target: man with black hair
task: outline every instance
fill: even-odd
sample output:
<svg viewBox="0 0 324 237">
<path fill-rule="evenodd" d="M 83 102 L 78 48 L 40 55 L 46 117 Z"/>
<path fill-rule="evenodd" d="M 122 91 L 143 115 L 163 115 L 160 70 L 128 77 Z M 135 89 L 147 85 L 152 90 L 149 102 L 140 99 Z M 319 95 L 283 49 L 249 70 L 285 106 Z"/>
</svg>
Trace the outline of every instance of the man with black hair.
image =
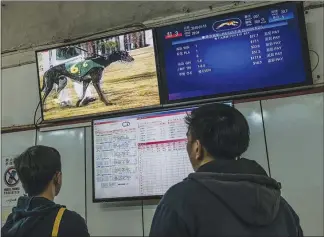
<svg viewBox="0 0 324 237">
<path fill-rule="evenodd" d="M 303 233 L 299 223 L 299 218 L 292 208 L 280 195 L 281 184 L 269 177 L 266 172 L 257 162 L 239 157 L 246 151 L 249 145 L 249 126 L 243 115 L 236 108 L 223 104 L 211 104 L 195 109 L 185 120 L 188 126 L 187 138 L 188 136 L 187 150 L 191 164 L 196 172 L 191 174 L 183 181 L 170 188 L 164 196 L 158 206 L 152 223 L 150 236 L 273 236 L 302 236 Z"/>
<path fill-rule="evenodd" d="M 59 152 L 53 148 L 45 146 L 34 146 L 29 148 L 16 158 L 15 157 L 14 164 L 19 178 L 22 183 L 24 189 L 28 196 L 19 197 L 17 204 L 13 209 L 1 231 L 1 235 L 5 237 L 33 237 L 37 236 L 42 237 L 56 236 L 63 237 L 72 237 L 70 236 L 86 237 L 90 236 L 85 221 L 81 216 L 74 212 L 66 210 L 65 206 L 58 205 L 53 202 L 55 196 L 59 194 L 62 183 L 61 160 Z"/>
</svg>

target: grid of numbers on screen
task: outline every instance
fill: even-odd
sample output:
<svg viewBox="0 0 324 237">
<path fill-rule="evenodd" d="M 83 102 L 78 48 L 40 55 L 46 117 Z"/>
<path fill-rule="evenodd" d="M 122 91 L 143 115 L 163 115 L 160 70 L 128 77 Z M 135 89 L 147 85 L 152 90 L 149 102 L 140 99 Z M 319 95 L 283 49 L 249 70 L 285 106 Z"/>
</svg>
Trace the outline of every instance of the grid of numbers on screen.
<svg viewBox="0 0 324 237">
<path fill-rule="evenodd" d="M 177 110 L 176 111 L 139 115 L 131 117 L 125 117 L 94 122 L 94 152 L 95 164 L 94 169 L 95 195 L 96 199 L 102 199 L 128 197 L 136 197 L 162 195 L 173 185 L 181 181 L 190 174 L 193 170 L 189 161 L 186 149 L 187 139 L 186 137 L 187 127 L 183 119 L 189 111 Z"/>
</svg>

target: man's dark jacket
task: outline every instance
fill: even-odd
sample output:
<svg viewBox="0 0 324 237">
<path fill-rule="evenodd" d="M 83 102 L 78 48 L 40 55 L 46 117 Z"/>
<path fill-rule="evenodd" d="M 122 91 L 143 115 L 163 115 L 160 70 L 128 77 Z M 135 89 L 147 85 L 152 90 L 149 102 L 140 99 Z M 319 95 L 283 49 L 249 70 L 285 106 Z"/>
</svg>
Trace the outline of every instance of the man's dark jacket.
<svg viewBox="0 0 324 237">
<path fill-rule="evenodd" d="M 297 215 L 291 207 L 281 196 L 280 190 L 281 186 L 273 179 L 268 177 L 263 168 L 254 161 L 246 159 L 233 160 L 231 161 L 218 159 L 200 167 L 197 172 L 189 175 L 187 179 L 169 189 L 158 206 L 155 214 L 151 228 L 150 236 L 190 236 L 194 237 L 217 236 L 302 236 L 303 234 L 299 223 L 299 219 Z"/>
<path fill-rule="evenodd" d="M 51 237 L 55 219 L 60 208 L 65 206 L 58 205 L 47 199 L 39 197 L 29 197 L 23 196 L 18 199 L 17 205 L 9 216 L 5 224 L 1 230 L 1 237 Z M 84 219 L 78 214 L 72 211 L 65 210 L 61 220 L 58 233 L 58 237 L 73 237 L 71 236 L 86 237 L 90 236 Z"/>
</svg>

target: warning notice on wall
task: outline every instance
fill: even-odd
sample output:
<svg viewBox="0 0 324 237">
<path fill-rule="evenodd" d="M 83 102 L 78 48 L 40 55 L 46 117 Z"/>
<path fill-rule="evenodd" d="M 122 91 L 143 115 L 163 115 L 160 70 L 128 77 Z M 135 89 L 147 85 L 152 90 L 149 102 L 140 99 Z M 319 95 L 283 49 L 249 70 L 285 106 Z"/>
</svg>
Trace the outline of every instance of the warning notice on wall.
<svg viewBox="0 0 324 237">
<path fill-rule="evenodd" d="M 10 156 L 12 157 L 2 157 L 2 207 L 12 207 L 16 205 L 18 198 L 24 194 L 24 190 L 23 189 L 16 170 L 13 163 L 13 160 L 15 156 Z"/>
<path fill-rule="evenodd" d="M 15 156 L 11 156 L 9 157 L 2 157 L 2 169 L 1 176 L 2 174 L 1 206 L 2 204 L 1 213 L 1 222 L 2 226 L 3 226 L 9 214 L 11 213 L 12 207 L 16 206 L 19 197 L 25 194 L 23 189 L 16 170 L 14 166 L 13 161 Z"/>
</svg>

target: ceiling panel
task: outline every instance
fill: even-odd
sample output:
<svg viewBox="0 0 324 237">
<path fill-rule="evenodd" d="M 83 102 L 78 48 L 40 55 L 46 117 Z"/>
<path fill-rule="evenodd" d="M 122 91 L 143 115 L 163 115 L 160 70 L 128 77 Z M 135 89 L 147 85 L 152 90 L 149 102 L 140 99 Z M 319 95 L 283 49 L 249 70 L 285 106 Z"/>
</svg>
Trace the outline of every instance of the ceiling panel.
<svg viewBox="0 0 324 237">
<path fill-rule="evenodd" d="M 195 11 L 203 9 L 208 9 L 210 5 L 214 7 L 228 5 L 232 2 L 210 1 L 195 2 L 171 1 L 148 1 L 144 2 L 132 1 L 82 1 L 40 2 L 26 2 L 8 1 L 2 3 L 2 25 L 1 29 L 2 37 L 2 47 L 1 51 L 4 52 L 19 48 L 32 47 L 48 43 L 55 43 L 64 39 L 78 37 L 93 33 L 128 24 L 139 23 L 156 18 L 160 17 L 173 15 L 190 11 Z"/>
</svg>

